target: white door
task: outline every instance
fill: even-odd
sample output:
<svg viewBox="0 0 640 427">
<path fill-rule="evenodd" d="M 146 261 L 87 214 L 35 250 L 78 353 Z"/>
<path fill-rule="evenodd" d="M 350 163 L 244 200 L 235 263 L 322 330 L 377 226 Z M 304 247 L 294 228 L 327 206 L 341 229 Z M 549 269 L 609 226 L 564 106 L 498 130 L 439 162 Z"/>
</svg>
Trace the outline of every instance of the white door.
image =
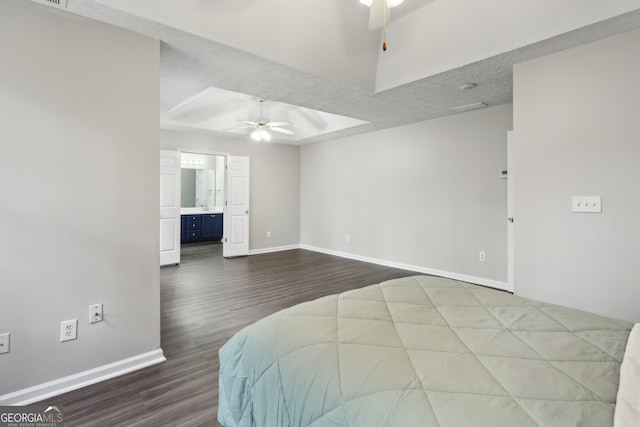
<svg viewBox="0 0 640 427">
<path fill-rule="evenodd" d="M 223 252 L 223 257 L 232 257 L 248 255 L 249 249 L 249 179 L 250 175 L 249 170 L 250 163 L 248 157 L 227 156 L 227 190 L 226 194 L 227 198 L 224 209 Z"/>
<path fill-rule="evenodd" d="M 515 175 L 513 166 L 514 144 L 514 135 L 512 130 L 507 133 L 507 222 L 508 231 L 507 229 L 507 246 L 508 288 L 507 290 L 513 292 L 514 290 L 514 216 L 513 207 L 514 195 Z"/>
<path fill-rule="evenodd" d="M 161 150 L 160 155 L 160 265 L 173 265 L 180 263 L 180 153 L 175 151 Z"/>
</svg>

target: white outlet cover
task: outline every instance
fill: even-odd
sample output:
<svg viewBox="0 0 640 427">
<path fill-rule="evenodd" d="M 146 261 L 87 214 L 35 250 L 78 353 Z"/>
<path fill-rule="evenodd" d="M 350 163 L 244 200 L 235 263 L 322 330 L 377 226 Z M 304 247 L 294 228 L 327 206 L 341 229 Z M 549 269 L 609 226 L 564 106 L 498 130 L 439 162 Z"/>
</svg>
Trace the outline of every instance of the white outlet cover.
<svg viewBox="0 0 640 427">
<path fill-rule="evenodd" d="M 62 342 L 77 339 L 77 325 L 78 323 L 77 319 L 70 319 L 72 320 L 61 321 L 60 340 Z"/>
</svg>

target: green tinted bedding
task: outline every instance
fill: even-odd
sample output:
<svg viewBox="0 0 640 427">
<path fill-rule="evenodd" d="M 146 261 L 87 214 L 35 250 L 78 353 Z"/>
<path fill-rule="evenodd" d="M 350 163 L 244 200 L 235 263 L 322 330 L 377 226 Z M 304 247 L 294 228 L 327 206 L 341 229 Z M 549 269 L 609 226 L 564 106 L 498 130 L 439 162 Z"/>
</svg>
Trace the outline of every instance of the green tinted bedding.
<svg viewBox="0 0 640 427">
<path fill-rule="evenodd" d="M 534 301 L 499 291 L 439 277 L 415 276 L 386 282 L 301 304 L 274 314 L 242 330 L 220 349 L 219 420 L 224 426 L 354 426 L 445 427 L 612 426 L 621 363 L 632 324 L 564 307 Z"/>
</svg>

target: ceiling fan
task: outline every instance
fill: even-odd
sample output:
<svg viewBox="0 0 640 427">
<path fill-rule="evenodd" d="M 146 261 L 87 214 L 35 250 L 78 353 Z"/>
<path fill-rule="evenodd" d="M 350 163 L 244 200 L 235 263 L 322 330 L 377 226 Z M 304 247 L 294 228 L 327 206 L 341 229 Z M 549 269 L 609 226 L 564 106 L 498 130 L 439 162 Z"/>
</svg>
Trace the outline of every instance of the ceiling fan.
<svg viewBox="0 0 640 427">
<path fill-rule="evenodd" d="M 384 27 L 388 24 L 390 17 L 390 9 L 401 4 L 405 0 L 358 0 L 363 4 L 370 8 L 369 23 L 369 30 L 376 30 Z"/>
<path fill-rule="evenodd" d="M 252 128 L 256 129 L 251 134 L 251 138 L 256 141 L 270 141 L 272 137 L 268 131 L 273 131 L 288 135 L 293 135 L 296 133 L 291 130 L 282 128 L 281 126 L 291 126 L 291 123 L 283 121 L 279 122 L 271 122 L 267 119 L 263 118 L 263 100 L 260 100 L 260 116 L 257 121 L 245 120 L 239 120 L 238 123 L 244 123 L 245 125 L 232 129 L 241 129 Z"/>
</svg>

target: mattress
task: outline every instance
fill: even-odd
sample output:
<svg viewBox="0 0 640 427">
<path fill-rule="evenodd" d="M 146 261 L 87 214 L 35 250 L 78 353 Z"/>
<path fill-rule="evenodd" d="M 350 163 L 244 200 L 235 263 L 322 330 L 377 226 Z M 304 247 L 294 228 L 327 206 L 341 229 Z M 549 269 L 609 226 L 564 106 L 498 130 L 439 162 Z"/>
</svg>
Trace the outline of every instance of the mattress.
<svg viewBox="0 0 640 427">
<path fill-rule="evenodd" d="M 417 276 L 394 280 L 301 304 L 281 311 L 263 319 L 237 333 L 220 350 L 219 404 L 218 419 L 223 426 L 396 426 L 445 427 L 612 426 L 621 365 L 632 324 L 576 310 L 526 299 L 507 293 L 449 279 L 430 276 Z"/>
</svg>

